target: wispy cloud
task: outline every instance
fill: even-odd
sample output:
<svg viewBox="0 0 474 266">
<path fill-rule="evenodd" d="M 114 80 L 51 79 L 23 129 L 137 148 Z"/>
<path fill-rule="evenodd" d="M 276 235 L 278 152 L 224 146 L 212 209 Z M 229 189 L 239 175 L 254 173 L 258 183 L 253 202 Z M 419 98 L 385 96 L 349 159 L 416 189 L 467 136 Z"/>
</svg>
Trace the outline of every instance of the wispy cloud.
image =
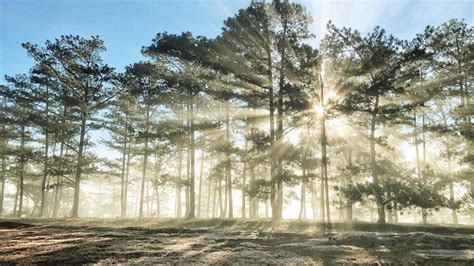
<svg viewBox="0 0 474 266">
<path fill-rule="evenodd" d="M 410 0 L 302 0 L 296 1 L 304 5 L 311 13 L 315 20 L 311 30 L 316 34 L 318 41 L 322 38 L 326 32 L 326 23 L 331 20 L 335 25 L 349 27 L 356 29 L 364 33 L 370 31 L 376 26 L 381 26 L 397 36 L 404 38 L 410 38 L 416 33 L 421 31 L 427 25 L 437 25 L 452 18 L 465 19 L 468 23 L 472 24 L 474 11 L 474 2 L 467 0 L 416 0 L 418 1 Z"/>
</svg>

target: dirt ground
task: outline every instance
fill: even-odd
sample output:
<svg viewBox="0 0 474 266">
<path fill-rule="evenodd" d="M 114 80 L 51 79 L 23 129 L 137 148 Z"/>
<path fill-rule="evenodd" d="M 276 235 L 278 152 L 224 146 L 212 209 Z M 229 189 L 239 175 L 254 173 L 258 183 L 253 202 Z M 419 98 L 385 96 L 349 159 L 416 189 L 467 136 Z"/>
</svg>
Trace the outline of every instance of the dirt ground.
<svg viewBox="0 0 474 266">
<path fill-rule="evenodd" d="M 338 230 L 308 231 L 307 228 L 319 228 L 316 224 L 306 226 L 286 224 L 293 229 L 282 231 L 282 226 L 271 224 L 263 225 L 259 222 L 245 224 L 227 223 L 220 221 L 219 226 L 205 221 L 183 224 L 178 221 L 169 221 L 155 226 L 145 223 L 141 227 L 137 221 L 130 221 L 118 223 L 113 221 L 85 221 L 79 222 L 67 220 L 37 221 L 0 220 L 0 264 L 20 263 L 49 264 L 95 264 L 124 263 L 136 264 L 149 263 L 162 263 L 271 264 L 284 264 L 288 263 L 305 264 L 405 264 L 474 265 L 474 228 L 451 231 L 447 230 L 437 233 L 417 230 L 399 229 L 381 232 Z"/>
</svg>

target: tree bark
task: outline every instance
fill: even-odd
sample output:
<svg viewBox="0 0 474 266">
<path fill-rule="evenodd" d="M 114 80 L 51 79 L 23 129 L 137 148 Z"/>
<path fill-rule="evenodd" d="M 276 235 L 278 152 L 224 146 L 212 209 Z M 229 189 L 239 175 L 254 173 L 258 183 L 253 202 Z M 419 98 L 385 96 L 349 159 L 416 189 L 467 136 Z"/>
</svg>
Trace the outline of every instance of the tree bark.
<svg viewBox="0 0 474 266">
<path fill-rule="evenodd" d="M 19 201 L 18 206 L 17 217 L 21 217 L 22 213 L 23 202 L 24 186 L 24 175 L 26 158 L 25 149 L 25 137 L 26 139 L 25 132 L 25 127 L 21 125 L 21 131 L 20 150 L 21 152 L 19 164 Z"/>
<path fill-rule="evenodd" d="M 176 189 L 176 217 L 181 219 L 182 215 L 182 205 L 181 207 L 182 202 L 181 181 L 182 181 L 183 153 L 183 148 L 180 143 L 178 145 L 178 183 Z"/>
<path fill-rule="evenodd" d="M 126 180 L 125 180 L 127 164 L 127 156 L 128 134 L 128 114 L 125 114 L 124 131 L 124 136 L 122 152 L 122 157 L 121 178 L 121 212 L 120 217 L 125 219 L 126 215 L 126 203 L 125 192 Z"/>
<path fill-rule="evenodd" d="M 242 202 L 241 207 L 242 219 L 245 219 L 246 217 L 246 195 L 245 191 L 246 185 L 246 178 L 247 166 L 245 156 L 243 159 L 242 184 Z M 244 151 L 247 152 L 247 148 L 248 142 L 246 138 L 245 142 Z"/>
<path fill-rule="evenodd" d="M 73 218 L 77 218 L 78 216 L 79 204 L 80 188 L 80 184 L 82 173 L 84 161 L 84 155 L 83 157 L 85 143 L 86 125 L 87 120 L 86 117 L 86 113 L 82 112 L 81 113 L 81 120 L 80 135 L 78 155 L 78 159 L 76 167 L 76 171 L 74 187 L 74 197 L 73 204 L 71 212 L 71 217 Z"/>
<path fill-rule="evenodd" d="M 48 175 L 48 166 L 49 138 L 49 134 L 48 129 L 44 129 L 45 135 L 45 143 L 43 171 L 43 176 L 41 184 L 41 201 L 40 205 L 39 216 L 40 218 L 44 216 L 45 205 L 46 197 L 46 182 Z M 46 104 L 45 115 L 48 120 L 49 110 L 49 87 L 46 87 Z"/>
<path fill-rule="evenodd" d="M 3 135 L 1 138 L 2 140 L 1 145 L 0 143 L 2 149 L 1 154 L 2 158 L 1 159 L 1 166 L 0 195 L 0 217 L 3 217 L 3 206 L 5 190 L 6 169 L 6 148 L 7 142 L 6 144 L 6 140 Z M 4 123 L 2 126 L 2 131 L 4 132 L 6 128 Z"/>
<path fill-rule="evenodd" d="M 371 124 L 369 141 L 370 143 L 370 165 L 372 176 L 373 182 L 376 187 L 379 187 L 379 182 L 377 170 L 376 158 L 375 143 L 376 143 L 375 136 L 375 131 L 377 120 L 378 109 L 379 101 L 379 94 L 377 93 L 376 95 L 374 108 L 372 112 Z M 386 223 L 385 218 L 385 207 L 383 203 L 382 196 L 379 192 L 375 192 L 375 199 L 377 207 L 378 218 L 377 223 L 383 224 Z"/>
<path fill-rule="evenodd" d="M 346 186 L 351 187 L 352 185 L 352 172 L 353 174 L 352 166 L 353 168 L 352 161 L 352 148 L 350 147 L 348 147 L 348 158 L 349 174 L 347 178 L 347 182 Z M 346 210 L 345 215 L 346 221 L 351 222 L 352 222 L 353 216 L 353 202 L 349 199 L 347 199 L 346 206 Z"/>
<path fill-rule="evenodd" d="M 56 218 L 59 210 L 62 193 L 62 176 L 58 175 L 56 178 L 55 194 L 54 199 L 54 203 L 52 215 L 53 218 Z M 63 109 L 61 123 L 61 131 L 60 136 L 61 140 L 60 145 L 60 152 L 59 156 L 60 160 L 63 160 L 65 141 L 65 137 L 64 130 L 66 126 L 66 123 L 67 109 L 65 105 L 63 105 Z"/>
<path fill-rule="evenodd" d="M 233 218 L 233 203 L 232 190 L 231 163 L 230 150 L 228 150 L 226 154 L 226 169 L 227 185 L 228 201 L 228 218 Z M 226 140 L 228 149 L 230 149 L 230 116 L 229 112 L 230 112 L 229 104 L 227 101 L 225 104 L 225 110 L 226 116 L 225 120 L 226 128 Z"/>
<path fill-rule="evenodd" d="M 198 197 L 198 201 L 197 216 L 200 217 L 201 217 L 202 204 L 202 188 L 203 176 L 204 160 L 205 152 L 203 146 L 203 149 L 201 153 L 201 162 L 200 169 L 199 182 Z"/>
<path fill-rule="evenodd" d="M 139 212 L 138 216 L 139 218 L 143 218 L 143 207 L 144 201 L 145 185 L 147 174 L 148 149 L 149 133 L 149 125 L 150 113 L 149 106 L 146 106 L 145 128 L 144 145 L 143 166 L 142 171 L 141 190 L 140 195 Z"/>
<path fill-rule="evenodd" d="M 211 172 L 213 168 L 213 159 L 214 158 L 210 157 L 210 165 L 208 174 L 208 178 L 207 182 L 208 186 L 207 192 L 206 211 L 206 218 L 209 218 L 210 213 L 211 199 L 211 184 L 212 186 L 211 177 Z"/>
<path fill-rule="evenodd" d="M 189 195 L 189 211 L 186 218 L 191 219 L 195 217 L 195 187 L 194 189 L 195 183 L 195 137 L 194 108 L 194 98 L 192 89 L 189 89 L 188 92 L 189 102 L 190 100 L 189 108 L 190 130 L 190 168 L 191 166 L 190 172 Z"/>
</svg>

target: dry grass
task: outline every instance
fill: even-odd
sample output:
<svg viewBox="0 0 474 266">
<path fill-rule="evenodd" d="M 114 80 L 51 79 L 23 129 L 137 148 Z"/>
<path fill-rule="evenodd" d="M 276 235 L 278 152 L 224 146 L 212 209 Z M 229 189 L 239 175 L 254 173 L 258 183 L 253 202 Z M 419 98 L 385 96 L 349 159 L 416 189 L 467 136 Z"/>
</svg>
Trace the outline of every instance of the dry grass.
<svg viewBox="0 0 474 266">
<path fill-rule="evenodd" d="M 450 264 L 469 265 L 474 262 L 474 229 L 470 227 L 444 227 L 436 226 L 416 227 L 407 225 L 379 227 L 367 224 L 334 224 L 330 227 L 318 223 L 287 221 L 275 223 L 268 221 L 208 220 L 200 219 L 191 221 L 171 219 L 166 220 L 150 219 L 55 219 L 36 219 L 34 220 L 0 220 L 0 263 L 45 263 L 49 264 L 78 263 L 214 263 L 271 264 L 302 263 L 318 264 L 353 263 L 367 264 L 400 263 L 426 263 L 443 265 Z"/>
</svg>

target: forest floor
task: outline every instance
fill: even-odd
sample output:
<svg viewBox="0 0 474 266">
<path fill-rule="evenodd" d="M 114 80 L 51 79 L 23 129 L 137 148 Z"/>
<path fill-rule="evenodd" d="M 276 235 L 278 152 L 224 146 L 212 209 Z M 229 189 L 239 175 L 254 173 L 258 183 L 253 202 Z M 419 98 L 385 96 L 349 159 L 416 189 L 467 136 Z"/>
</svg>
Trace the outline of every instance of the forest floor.
<svg viewBox="0 0 474 266">
<path fill-rule="evenodd" d="M 0 219 L 0 264 L 11 264 L 15 263 L 28 264 L 91 264 L 128 263 L 133 264 L 170 263 L 267 264 L 404 264 L 474 265 L 474 226 L 408 225 L 381 225 L 365 223 L 334 223 L 330 225 L 314 222 L 291 221 L 273 222 L 266 220 L 198 219 L 188 221 L 178 219 Z"/>
</svg>

